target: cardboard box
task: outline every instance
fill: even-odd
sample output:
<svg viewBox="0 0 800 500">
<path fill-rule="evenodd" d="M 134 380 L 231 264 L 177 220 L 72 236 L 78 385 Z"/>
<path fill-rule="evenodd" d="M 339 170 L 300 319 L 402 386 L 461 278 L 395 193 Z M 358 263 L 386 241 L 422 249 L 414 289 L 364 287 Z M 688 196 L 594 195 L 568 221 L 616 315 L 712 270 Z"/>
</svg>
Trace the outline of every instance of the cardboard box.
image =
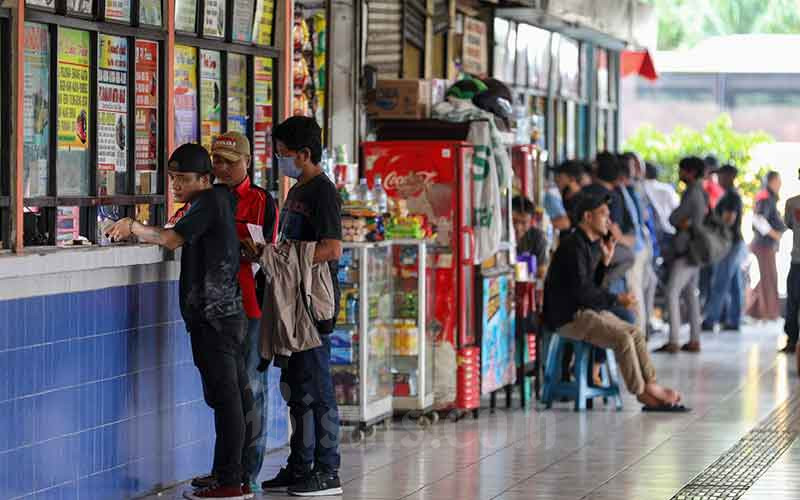
<svg viewBox="0 0 800 500">
<path fill-rule="evenodd" d="M 383 119 L 423 119 L 428 117 L 430 113 L 430 82 L 426 80 L 378 80 L 376 91 L 369 97 L 367 112 L 372 118 Z"/>
</svg>

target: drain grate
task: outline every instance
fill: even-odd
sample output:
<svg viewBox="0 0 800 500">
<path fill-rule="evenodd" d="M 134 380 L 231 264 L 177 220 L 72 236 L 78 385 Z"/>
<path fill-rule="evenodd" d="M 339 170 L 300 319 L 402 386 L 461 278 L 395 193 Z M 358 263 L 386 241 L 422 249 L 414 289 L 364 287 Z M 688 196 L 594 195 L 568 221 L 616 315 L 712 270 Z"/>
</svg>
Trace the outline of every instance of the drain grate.
<svg viewBox="0 0 800 500">
<path fill-rule="evenodd" d="M 785 401 L 755 428 L 750 431 L 733 446 L 678 492 L 671 500 L 724 500 L 741 498 L 778 458 L 785 452 L 800 433 L 800 395 Z"/>
</svg>

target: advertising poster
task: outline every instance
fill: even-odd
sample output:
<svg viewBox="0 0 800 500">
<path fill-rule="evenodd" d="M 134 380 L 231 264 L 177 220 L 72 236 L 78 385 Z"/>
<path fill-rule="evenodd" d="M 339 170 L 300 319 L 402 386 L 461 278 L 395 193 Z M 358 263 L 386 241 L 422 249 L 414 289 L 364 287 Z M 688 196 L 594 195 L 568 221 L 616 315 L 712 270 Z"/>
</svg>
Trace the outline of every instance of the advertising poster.
<svg viewBox="0 0 800 500">
<path fill-rule="evenodd" d="M 126 150 L 128 125 L 127 112 L 128 103 L 127 92 L 128 68 L 128 50 L 126 38 L 100 34 L 98 38 L 98 124 L 97 163 L 99 171 L 111 171 L 124 173 L 127 169 L 127 154 Z"/>
<path fill-rule="evenodd" d="M 559 62 L 560 90 L 562 96 L 567 96 L 578 97 L 580 94 L 580 51 L 578 42 L 562 36 L 560 41 Z"/>
<path fill-rule="evenodd" d="M 140 8 L 139 13 L 140 19 L 140 23 L 145 25 L 160 26 L 162 25 L 162 7 L 161 0 L 140 0 Z"/>
<path fill-rule="evenodd" d="M 254 140 L 253 144 L 254 152 L 254 160 L 256 180 L 259 185 L 264 186 L 259 180 L 266 180 L 266 173 L 272 166 L 272 139 L 271 134 L 273 114 L 272 105 L 273 105 L 272 86 L 273 73 L 272 58 L 254 57 L 255 69 L 254 73 L 255 103 Z"/>
<path fill-rule="evenodd" d="M 238 0 L 234 2 L 233 11 L 233 18 L 232 37 L 234 41 L 241 42 L 250 43 L 252 39 L 252 34 L 254 18 L 254 0 Z"/>
<path fill-rule="evenodd" d="M 464 22 L 463 50 L 462 59 L 464 72 L 479 75 L 486 75 L 488 68 L 487 27 L 485 23 L 476 19 L 469 17 L 465 17 Z M 513 53 L 516 49 L 515 43 L 517 38 L 514 36 L 514 43 L 510 47 L 509 52 Z M 513 81 L 513 72 L 512 77 L 509 81 Z"/>
<path fill-rule="evenodd" d="M 105 0 L 105 17 L 110 20 L 125 22 L 130 22 L 131 4 L 130 0 Z"/>
<path fill-rule="evenodd" d="M 67 0 L 67 4 L 68 10 L 73 12 L 90 15 L 92 14 L 92 0 Z"/>
<path fill-rule="evenodd" d="M 228 81 L 228 91 L 227 95 L 228 105 L 228 122 L 227 124 L 228 130 L 237 131 L 246 135 L 248 122 L 247 99 L 247 76 L 246 57 L 242 55 L 238 54 L 229 53 L 227 63 Z"/>
<path fill-rule="evenodd" d="M 225 0 L 205 0 L 204 17 L 204 24 L 203 33 L 205 36 L 218 37 L 224 37 L 225 33 L 225 14 L 226 4 Z"/>
<path fill-rule="evenodd" d="M 486 394 L 497 390 L 516 381 L 515 348 L 515 318 L 511 285 L 509 277 L 504 275 L 483 278 L 482 305 L 481 372 L 482 394 Z"/>
<path fill-rule="evenodd" d="M 137 39 L 136 44 L 136 133 L 135 167 L 136 171 L 153 171 L 157 170 L 158 122 L 157 114 L 158 110 L 158 42 Z"/>
<path fill-rule="evenodd" d="M 45 25 L 25 22 L 24 102 L 24 197 L 44 196 L 47 194 L 49 138 L 49 125 L 50 121 L 49 110 L 50 96 L 49 65 L 50 51 L 48 29 Z"/>
<path fill-rule="evenodd" d="M 178 31 L 190 32 L 195 33 L 196 28 L 197 0 L 175 0 L 175 29 Z"/>
<path fill-rule="evenodd" d="M 201 144 L 210 151 L 212 139 L 221 133 L 221 66 L 220 53 L 215 51 L 201 50 L 200 94 L 201 110 Z"/>
<path fill-rule="evenodd" d="M 57 99 L 58 119 L 57 124 L 58 138 L 57 143 L 58 193 L 65 195 L 79 195 L 88 193 L 89 181 L 88 175 L 89 161 L 89 127 L 91 116 L 89 106 L 89 66 L 90 38 L 88 32 L 59 27 L 58 32 L 58 90 Z"/>
<path fill-rule="evenodd" d="M 174 68 L 175 76 L 175 100 L 174 104 L 175 110 L 175 145 L 178 146 L 186 143 L 197 142 L 199 137 L 197 125 L 197 48 L 175 45 L 175 64 Z"/>
<path fill-rule="evenodd" d="M 255 12 L 255 17 L 253 29 L 253 43 L 267 46 L 272 45 L 272 33 L 273 29 L 275 4 L 274 0 L 257 0 Z"/>
<path fill-rule="evenodd" d="M 55 0 L 26 0 L 26 5 L 31 6 L 35 6 L 44 7 L 52 9 L 56 8 L 55 7 Z"/>
<path fill-rule="evenodd" d="M 89 118 L 89 36 L 88 32 L 59 28 L 58 81 L 58 106 L 59 112 L 58 131 L 59 149 L 65 149 L 86 150 L 88 148 Z"/>
</svg>

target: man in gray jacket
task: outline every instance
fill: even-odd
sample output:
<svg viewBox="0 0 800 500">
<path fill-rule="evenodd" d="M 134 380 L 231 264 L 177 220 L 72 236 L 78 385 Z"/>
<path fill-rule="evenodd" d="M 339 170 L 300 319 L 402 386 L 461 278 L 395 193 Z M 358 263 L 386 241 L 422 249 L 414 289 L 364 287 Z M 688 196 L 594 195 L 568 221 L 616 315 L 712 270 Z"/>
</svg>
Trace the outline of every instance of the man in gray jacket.
<svg viewBox="0 0 800 500">
<path fill-rule="evenodd" d="M 676 354 L 680 350 L 699 353 L 701 325 L 698 284 L 700 268 L 690 262 L 687 256 L 689 245 L 691 228 L 698 227 L 702 224 L 708 209 L 707 199 L 702 187 L 705 165 L 702 159 L 693 156 L 682 159 L 679 164 L 679 174 L 681 181 L 686 184 L 686 189 L 682 195 L 680 204 L 670 215 L 669 222 L 678 230 L 673 242 L 675 259 L 671 267 L 667 287 L 667 293 L 670 329 L 669 342 L 655 351 Z M 681 347 L 679 343 L 681 322 L 680 309 L 680 298 L 684 291 L 687 299 L 691 337 L 689 342 Z"/>
</svg>

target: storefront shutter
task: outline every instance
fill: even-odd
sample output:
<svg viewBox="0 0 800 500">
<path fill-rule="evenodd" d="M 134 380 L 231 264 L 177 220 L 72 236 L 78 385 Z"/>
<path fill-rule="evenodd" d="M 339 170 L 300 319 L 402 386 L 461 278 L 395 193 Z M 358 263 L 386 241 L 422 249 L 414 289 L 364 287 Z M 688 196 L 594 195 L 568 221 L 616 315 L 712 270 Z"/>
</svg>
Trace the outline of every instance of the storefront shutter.
<svg viewBox="0 0 800 500">
<path fill-rule="evenodd" d="M 367 52 L 366 59 L 368 64 L 377 68 L 380 77 L 389 78 L 399 78 L 402 64 L 403 22 L 403 2 L 396 0 L 370 0 L 367 5 Z"/>
</svg>

